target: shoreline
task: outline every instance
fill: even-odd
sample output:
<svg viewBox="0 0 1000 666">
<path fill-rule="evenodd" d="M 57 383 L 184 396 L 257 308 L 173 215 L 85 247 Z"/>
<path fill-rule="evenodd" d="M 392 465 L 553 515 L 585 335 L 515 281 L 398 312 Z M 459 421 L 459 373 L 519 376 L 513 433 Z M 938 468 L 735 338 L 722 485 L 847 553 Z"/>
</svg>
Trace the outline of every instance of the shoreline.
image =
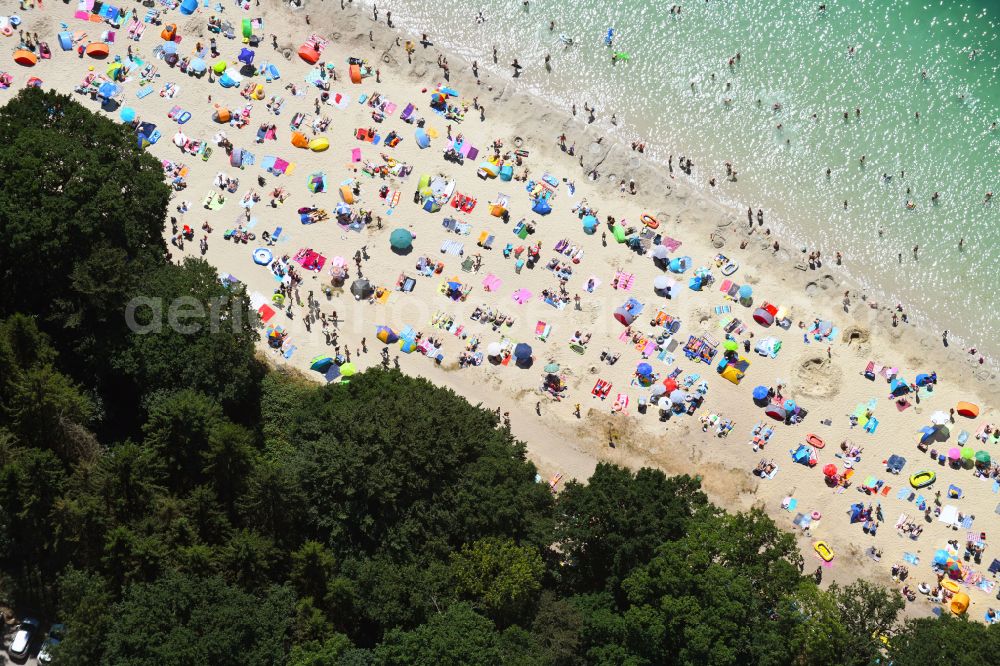
<svg viewBox="0 0 1000 666">
<path fill-rule="evenodd" d="M 631 139 L 644 140 L 634 129 L 629 133 L 623 132 L 623 126 L 629 123 L 628 117 L 620 117 L 616 126 L 605 115 L 611 110 L 605 102 L 600 118 L 590 126 L 584 122 L 585 115 L 581 109 L 575 118 L 565 109 L 547 101 L 525 81 L 512 78 L 503 63 L 511 58 L 501 55 L 500 64 L 494 65 L 485 51 L 479 61 L 483 81 L 499 82 L 532 99 L 537 107 L 547 107 L 575 125 L 584 136 L 605 134 L 625 148 Z M 690 195 L 701 198 L 719 209 L 721 217 L 734 219 L 734 227 L 740 229 L 745 203 L 739 199 L 746 194 L 737 184 L 737 192 L 727 193 L 721 188 L 710 188 L 703 182 L 718 165 L 696 164 L 695 177 L 687 177 L 680 171 L 675 171 L 676 179 L 668 180 L 656 171 L 667 171 L 666 156 L 657 154 L 657 145 L 641 155 L 635 154 L 643 163 L 651 166 L 650 182 L 659 181 L 686 188 Z M 984 365 L 971 368 L 988 372 L 993 383 L 990 389 L 1000 394 L 1000 345 L 988 338 L 972 340 L 952 330 L 953 326 L 944 321 L 936 321 L 930 312 L 920 309 L 907 312 L 910 330 L 929 330 L 939 337 L 942 330 L 949 330 L 950 348 L 944 348 L 937 339 L 941 358 L 961 362 L 969 360 L 950 352 L 976 347 L 978 356 L 985 356 Z M 905 299 L 881 286 L 858 264 L 853 263 L 851 256 L 846 256 L 843 266 L 834 265 L 833 258 L 836 248 L 819 248 L 827 253 L 830 266 L 802 272 L 816 279 L 800 281 L 803 286 L 824 280 L 834 271 L 855 300 L 863 295 L 870 301 L 888 304 L 905 303 Z M 783 248 L 776 256 L 787 270 L 798 264 L 805 264 L 808 252 L 816 248 L 806 246 L 807 230 L 776 214 L 767 206 L 774 202 L 762 201 L 754 204 L 753 209 L 764 206 L 768 216 L 767 226 L 772 232 L 770 240 L 777 239 Z M 390 29 L 384 25 L 384 9 L 380 9 L 380 23 L 371 21 L 371 6 L 378 3 L 371 0 L 358 0 L 355 19 L 401 34 L 406 28 L 400 26 L 400 14 L 394 14 L 394 28 Z M 459 55 L 435 44 L 433 49 L 462 63 L 460 71 L 464 81 L 471 81 L 471 64 L 466 55 Z M 894 308 L 890 305 L 881 308 L 881 322 L 890 323 Z M 614 156 L 619 166 L 629 163 L 629 153 Z M 587 155 L 585 172 L 602 160 Z M 678 147 L 690 143 L 681 136 L 668 142 Z M 769 262 L 770 247 L 761 247 L 764 257 L 758 263 Z M 839 311 L 839 294 L 830 299 L 829 306 Z M 605 194 L 614 195 L 615 183 L 603 188 Z M 861 322 L 871 325 L 873 317 L 861 317 Z M 410 27 L 410 36 L 415 39 L 420 34 Z M 697 146 L 688 146 L 680 152 L 697 150 Z M 920 335 L 914 340 L 920 345 L 926 336 Z M 983 372 L 978 372 L 977 380 L 983 381 Z M 532 63 L 533 70 L 541 68 L 540 64 Z M 964 332 L 971 337 L 976 337 L 972 330 Z M 646 187 L 645 198 L 651 198 Z M 748 236 L 744 233 L 739 233 L 741 239 Z M 681 154 L 675 148 L 673 155 Z M 900 327 L 907 328 L 901 321 Z"/>
<path fill-rule="evenodd" d="M 829 513 L 828 506 L 840 510 L 842 502 L 858 499 L 852 487 L 849 497 L 837 497 L 824 487 L 818 471 L 791 464 L 783 449 L 793 446 L 811 430 L 821 433 L 832 443 L 842 437 L 851 437 L 873 449 L 902 452 L 912 460 L 906 474 L 930 463 L 920 462 L 907 437 L 917 424 L 911 415 L 946 407 L 949 399 L 973 399 L 984 405 L 984 417 L 995 422 L 996 382 L 992 376 L 988 385 L 972 375 L 979 367 L 954 362 L 955 352 L 944 353 L 934 335 L 919 335 L 915 326 L 890 327 L 887 309 L 874 310 L 860 305 L 843 271 L 835 268 L 799 273 L 792 265 L 794 257 L 787 248 L 779 253 L 780 267 L 769 249 L 772 239 L 754 238 L 745 252 L 737 248 L 744 237 L 738 216 L 710 200 L 686 182 L 668 181 L 659 167 L 612 140 L 602 139 L 601 127 L 581 127 L 566 113 L 548 106 L 505 81 L 491 78 L 495 90 L 478 95 L 487 106 L 485 124 L 472 116 L 456 127 L 484 148 L 491 137 L 501 137 L 508 146 L 516 135 L 530 151 L 528 165 L 534 175 L 546 169 L 577 181 L 578 193 L 571 197 L 561 190 L 554 214 L 540 223 L 537 237 L 547 251 L 559 237 L 580 236 L 578 220 L 566 212 L 570 205 L 587 198 L 600 208 L 601 218 L 609 213 L 635 221 L 644 212 L 651 212 L 661 220 L 661 232 L 683 239 L 683 252 L 702 262 L 721 251 L 743 263 L 734 279 L 753 286 L 757 293 L 779 299 L 793 311 L 793 319 L 811 320 L 815 316 L 831 316 L 843 332 L 826 350 L 826 343 L 807 347 L 796 341 L 801 332 L 773 333 L 786 336 L 786 348 L 777 359 L 761 359 L 754 355 L 748 379 L 738 388 L 716 379 L 711 366 L 694 365 L 678 360 L 689 372 L 702 371 L 713 384 L 707 406 L 737 420 L 736 428 L 728 440 L 700 434 L 697 420 L 673 419 L 664 425 L 653 415 L 611 415 L 609 403 L 586 395 L 596 376 L 612 376 L 618 389 L 636 394 L 628 383 L 629 368 L 634 368 L 635 352 L 610 338 L 622 330 L 616 322 L 611 323 L 610 310 L 630 294 L 610 290 L 611 274 L 620 267 L 640 275 L 634 295 L 648 302 L 652 297 L 647 286 L 653 272 L 651 262 L 611 243 L 605 248 L 593 237 L 586 243 L 587 257 L 574 281 L 592 272 L 606 282 L 581 311 L 566 309 L 560 315 L 546 306 L 529 306 L 517 311 L 519 323 L 510 336 L 531 340 L 538 352 L 540 366 L 544 357 L 564 364 L 572 396 L 560 403 L 543 396 L 543 405 L 534 372 L 488 364 L 459 371 L 453 361 L 459 343 L 448 339 L 448 361 L 439 367 L 421 355 L 403 355 L 399 362 L 406 373 L 426 377 L 490 408 L 499 403 L 510 412 L 514 434 L 527 444 L 528 456 L 538 464 L 544 479 L 561 472 L 564 479 L 585 478 L 598 460 L 608 460 L 632 467 L 643 465 L 657 466 L 672 474 L 688 473 L 702 476 L 706 493 L 723 508 L 763 507 L 777 524 L 792 530 L 791 515 L 780 508 L 782 496 L 797 495 L 804 506 L 809 502 Z M 335 119 L 328 133 L 333 137 L 330 153 L 294 152 L 294 156 L 301 164 L 295 174 L 281 179 L 267 177 L 269 188 L 280 184 L 293 192 L 291 201 L 284 208 L 270 209 L 264 204 L 255 210 L 262 219 L 259 230 L 283 224 L 296 240 L 274 252 L 291 252 L 303 242 L 332 254 L 351 255 L 358 246 L 372 247 L 372 260 L 366 270 L 376 280 L 391 280 L 399 270 L 401 260 L 386 249 L 388 230 L 400 223 L 418 231 L 418 248 L 436 255 L 436 243 L 446 235 L 440 228 L 440 215 L 427 214 L 406 200 L 419 173 L 446 170 L 456 174 L 460 190 L 478 197 L 480 208 L 466 219 L 478 227 L 481 223 L 501 234 L 500 246 L 508 240 L 511 229 L 488 217 L 486 202 L 498 191 L 516 192 L 511 221 L 525 212 L 523 188 L 518 182 L 476 181 L 473 163 L 457 169 L 440 160 L 441 139 L 430 151 L 418 152 L 413 145 L 412 128 L 400 125 L 395 118 L 386 120 L 386 129 L 398 129 L 407 138 L 395 154 L 416 164 L 410 180 L 362 181 L 365 190 L 360 203 L 366 207 L 372 202 L 381 214 L 380 203 L 368 194 L 384 182 L 403 191 L 403 199 L 395 217 L 386 217 L 386 230 L 378 232 L 371 228 L 355 237 L 342 231 L 332 222 L 325 225 L 301 226 L 292 222 L 295 207 L 316 202 L 331 208 L 336 200 L 336 190 L 318 197 L 303 192 L 303 178 L 314 168 L 324 169 L 340 178 L 343 172 L 339 159 L 332 157 L 360 144 L 348 139 L 351 124 L 366 123 L 367 108 L 352 102 L 346 110 L 326 110 Z M 403 105 L 412 99 L 425 108 L 427 98 L 416 93 L 422 88 L 431 88 L 440 81 L 434 60 L 439 53 L 453 59 L 451 84 L 461 89 L 466 100 L 476 85 L 469 75 L 471 65 L 434 47 L 417 49 L 412 66 L 406 64 L 402 46 L 394 44 L 399 31 L 371 21 L 358 7 L 341 12 L 335 4 L 328 6 L 323 18 L 312 16 L 310 29 L 300 24 L 300 11 L 290 11 L 279 3 L 256 10 L 265 16 L 265 34 L 278 33 L 279 50 L 292 49 L 290 62 L 276 55 L 266 38 L 258 50 L 259 59 L 271 59 L 281 65 L 284 81 L 302 86 L 300 72 L 308 69 L 293 53 L 309 30 L 322 31 L 328 13 L 331 28 L 328 58 L 340 68 L 348 55 L 369 54 L 385 68 L 379 90 Z M 514 283 L 530 281 L 533 288 L 552 287 L 552 280 L 544 269 L 520 276 L 494 253 L 486 253 L 487 269 L 472 277 L 477 290 L 468 303 L 451 302 L 433 292 L 433 282 L 420 282 L 416 293 L 394 298 L 404 301 L 397 310 L 339 297 L 321 304 L 351 315 L 342 334 L 353 349 L 367 334 L 375 348 L 373 325 L 385 322 L 395 325 L 404 319 L 424 328 L 431 312 L 446 307 L 456 320 L 468 323 L 468 312 L 479 299 L 500 303 L 494 295 L 482 293 L 477 284 L 484 273 L 494 271 L 508 283 L 503 291 L 505 297 Z M 888 405 L 879 407 L 879 416 L 885 423 L 877 435 L 869 436 L 842 426 L 843 412 L 851 410 L 855 401 L 884 396 L 855 376 L 870 358 L 902 367 L 909 377 L 922 368 L 936 368 L 944 380 L 930 408 L 917 404 L 911 411 L 895 413 Z M 202 178 L 192 178 L 189 189 L 176 195 L 171 205 L 187 198 L 196 204 L 181 221 L 189 221 L 196 229 L 204 218 L 217 226 L 205 258 L 221 270 L 239 276 L 251 291 L 267 292 L 276 286 L 271 275 L 247 259 L 252 246 L 238 246 L 220 239 L 221 232 L 237 213 L 232 204 L 220 212 L 203 210 L 197 204 L 212 190 L 211 175 L 220 171 L 234 172 L 249 183 L 260 170 L 234 171 L 223 156 L 217 155 L 203 167 L 201 159 L 183 158 Z M 750 405 L 748 395 L 753 384 L 772 384 L 782 376 L 794 397 L 807 404 L 813 414 L 804 426 L 780 428 L 776 444 L 764 454 L 753 451 L 744 442 L 748 431 L 761 414 Z M 220 129 L 205 116 L 215 103 L 245 104 L 233 91 L 225 92 L 217 84 L 209 90 L 207 80 L 189 79 L 160 64 L 164 79 L 179 80 L 184 90 L 176 102 L 153 96 L 148 103 L 135 100 L 133 87 L 127 91 L 126 104 L 135 105 L 164 128 L 164 139 L 177 130 L 163 116 L 175 102 L 201 112 L 184 131 L 205 140 Z M 832 515 L 813 530 L 818 537 L 829 539 L 837 551 L 836 565 L 824 574 L 826 580 L 852 580 L 861 570 L 864 576 L 884 582 L 889 564 L 907 543 L 879 543 L 888 552 L 879 566 L 863 556 L 864 537 L 850 533 L 841 516 Z M 722 300 L 714 285 L 706 295 L 689 296 L 687 290 L 677 301 L 661 301 L 658 306 L 684 317 L 684 334 L 707 330 L 716 324 L 708 299 Z M 564 342 L 574 328 L 597 327 L 596 332 L 607 335 L 612 350 L 628 354 L 616 367 L 598 362 L 596 349 L 591 349 L 585 358 L 572 355 Z M 584 158 L 583 174 L 594 168 L 635 179 L 640 188 L 637 196 L 619 194 L 606 177 L 593 184 L 580 175 L 578 163 L 559 151 L 555 138 L 562 132 L 575 137 Z M 302 349 L 289 362 L 268 351 L 268 357 L 280 366 L 303 367 L 303 361 L 316 353 L 329 353 L 317 331 L 304 332 L 301 317 L 287 320 L 278 316 Z M 248 131 L 225 128 L 237 143 L 251 146 L 253 152 L 290 155 L 287 123 L 293 111 L 287 111 L 276 121 L 282 134 L 274 148 L 253 145 L 253 126 L 263 119 L 272 120 L 261 101 Z M 198 39 L 207 39 L 204 12 L 186 18 L 170 15 L 167 22 L 177 20 L 187 49 Z M 762 480 L 747 473 L 762 455 L 781 461 L 778 479 Z M 541 344 L 530 334 L 534 318 L 560 317 L 552 340 Z M 68 92 L 79 79 L 78 73 L 61 73 L 41 68 L 38 75 L 61 81 L 61 89 Z M 997 518 L 988 509 L 991 496 L 979 487 L 975 508 L 984 522 Z M 359 87 L 342 80 L 334 88 L 357 95 L 375 88 L 371 80 Z M 157 157 L 177 159 L 178 151 L 166 140 L 152 148 Z M 929 532 L 914 548 L 921 551 L 925 565 L 936 543 Z M 844 289 L 851 288 L 853 308 L 850 315 L 843 313 L 839 303 Z M 307 109 L 314 93 L 310 87 L 304 99 L 288 98 L 289 103 Z M 377 358 L 364 353 L 358 354 L 359 366 L 377 365 Z M 224 58 L 231 56 L 238 43 L 220 40 Z M 797 532 L 803 551 L 809 554 L 812 536 Z M 145 55 L 158 41 L 148 38 L 135 46 Z M 199 256 L 196 244 L 192 242 L 186 251 L 175 253 L 175 259 L 185 256 Z M 26 17 L 33 21 L 41 16 L 50 22 L 47 31 L 54 29 L 55 17 L 33 12 Z M 580 419 L 571 415 L 574 400 L 587 404 Z M 906 613 L 929 613 L 927 606 L 909 604 Z M 886 520 L 891 522 L 897 508 L 887 497 Z M 989 603 L 984 594 L 973 594 L 973 608 Z M 483 345 L 497 336 L 484 327 L 473 330 L 482 331 Z M 714 233 L 725 240 L 724 248 L 714 248 L 710 235 Z M 735 314 L 748 319 L 751 311 L 734 304 Z M 428 122 L 442 129 L 445 120 L 430 115 Z M 73 98 L 96 110 L 96 104 L 75 94 Z M 619 445 L 611 450 L 605 438 L 609 432 Z M 74 58 L 68 61 L 81 68 L 92 63 Z M 905 477 L 889 478 L 894 486 L 905 485 Z M 416 309 L 419 315 L 401 311 L 407 304 Z M 966 487 L 975 483 L 966 477 L 960 477 L 956 476 Z M 823 425 L 824 417 L 838 420 L 836 425 Z M 879 466 L 868 459 L 866 474 Z M 412 271 L 412 261 L 406 258 L 404 270 Z M 503 299 L 503 309 L 511 308 L 509 297 Z M 576 224 L 558 226 L 566 218 Z M 322 284 L 305 282 L 302 289 Z M 670 185 L 666 197 L 657 193 Z M 206 102 L 205 91 L 212 95 L 212 103 Z M 925 566 L 914 577 L 926 575 Z M 58 6 L 52 12 L 70 12 Z M 452 265 L 457 259 L 442 256 Z M 470 247 L 476 236 L 465 239 Z M 853 329 L 858 337 L 848 336 Z"/>
</svg>

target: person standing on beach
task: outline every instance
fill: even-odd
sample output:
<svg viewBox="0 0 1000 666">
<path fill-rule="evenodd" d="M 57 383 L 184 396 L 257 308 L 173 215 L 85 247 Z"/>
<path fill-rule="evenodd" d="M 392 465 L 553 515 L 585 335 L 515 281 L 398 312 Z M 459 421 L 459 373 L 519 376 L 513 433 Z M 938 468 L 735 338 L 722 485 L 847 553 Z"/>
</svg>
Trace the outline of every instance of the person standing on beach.
<svg viewBox="0 0 1000 666">
<path fill-rule="evenodd" d="M 378 13 L 377 4 L 373 4 L 373 20 L 377 22 L 378 20 Z"/>
<path fill-rule="evenodd" d="M 494 45 L 492 49 L 492 53 L 493 59 L 494 64 L 498 64 L 498 51 L 496 46 Z"/>
</svg>

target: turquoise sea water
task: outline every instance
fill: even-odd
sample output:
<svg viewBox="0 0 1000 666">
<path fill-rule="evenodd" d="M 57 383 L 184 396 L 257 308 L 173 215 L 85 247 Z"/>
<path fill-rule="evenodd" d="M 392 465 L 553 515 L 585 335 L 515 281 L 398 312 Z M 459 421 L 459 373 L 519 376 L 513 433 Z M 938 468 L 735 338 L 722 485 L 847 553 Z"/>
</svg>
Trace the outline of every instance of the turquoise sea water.
<svg viewBox="0 0 1000 666">
<path fill-rule="evenodd" d="M 737 219 L 743 223 L 747 204 L 764 208 L 768 223 L 794 242 L 821 248 L 830 261 L 835 250 L 842 251 L 852 275 L 893 302 L 900 301 L 939 330 L 947 328 L 983 349 L 998 347 L 990 334 L 1000 301 L 996 285 L 995 255 L 1000 247 L 1000 130 L 989 127 L 1000 120 L 1000 1 L 916 2 L 901 0 L 833 0 L 822 13 L 818 1 L 684 1 L 680 15 L 670 14 L 671 1 L 532 0 L 527 11 L 520 0 L 393 0 L 390 6 L 395 24 L 430 34 L 436 43 L 479 61 L 481 68 L 508 74 L 513 56 L 526 67 L 520 83 L 563 104 L 588 102 L 597 107 L 599 123 L 617 114 L 617 129 L 626 139 L 644 138 L 651 158 L 686 155 L 695 161 L 695 182 L 706 187 L 710 175 L 720 178 L 716 193 L 739 208 Z M 724 182 L 726 159 L 739 171 L 738 183 Z M 628 52 L 630 60 L 611 66 L 612 51 Z M 616 28 L 613 49 L 603 45 L 608 26 Z M 542 63 L 545 53 L 551 53 L 553 72 L 546 73 Z M 496 44 L 500 54 L 499 66 L 492 63 L 491 47 Z M 987 190 L 996 193 L 991 205 L 982 204 Z M 564 46 L 558 35 L 573 37 L 573 46 Z M 474 20 L 480 9 L 488 20 L 480 25 Z M 912 246 L 920 245 L 919 261 L 913 261 Z M 738 52 L 741 58 L 732 68 L 727 60 Z"/>
</svg>

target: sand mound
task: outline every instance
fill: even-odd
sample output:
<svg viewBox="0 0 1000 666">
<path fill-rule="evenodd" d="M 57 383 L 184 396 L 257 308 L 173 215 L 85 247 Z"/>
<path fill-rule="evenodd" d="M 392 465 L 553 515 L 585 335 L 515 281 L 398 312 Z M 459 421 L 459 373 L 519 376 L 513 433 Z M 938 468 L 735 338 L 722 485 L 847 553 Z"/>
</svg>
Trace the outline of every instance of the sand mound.
<svg viewBox="0 0 1000 666">
<path fill-rule="evenodd" d="M 794 372 L 794 389 L 797 394 L 809 397 L 827 399 L 835 397 L 839 393 L 843 372 L 826 357 L 821 355 L 811 355 L 805 357 L 797 363 Z"/>
</svg>

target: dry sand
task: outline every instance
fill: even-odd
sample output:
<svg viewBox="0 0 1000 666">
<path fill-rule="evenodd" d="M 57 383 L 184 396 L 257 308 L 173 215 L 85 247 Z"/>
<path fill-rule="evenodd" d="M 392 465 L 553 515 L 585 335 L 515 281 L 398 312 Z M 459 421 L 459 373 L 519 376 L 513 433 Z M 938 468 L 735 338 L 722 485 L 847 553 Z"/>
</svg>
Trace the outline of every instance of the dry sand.
<svg viewBox="0 0 1000 666">
<path fill-rule="evenodd" d="M 513 79 L 487 76 L 477 86 L 467 61 L 418 44 L 409 65 L 402 42 L 420 39 L 372 22 L 370 13 L 329 2 L 294 11 L 271 0 L 245 13 L 228 3 L 223 15 L 238 28 L 243 16 L 264 18 L 264 37 L 255 62 L 272 61 L 281 70 L 281 81 L 265 84 L 266 96 L 283 95 L 287 104 L 277 118 L 256 100 L 247 128 L 222 127 L 211 120 L 214 103 L 241 110 L 248 102 L 239 91 L 185 75 L 152 56 L 161 28 L 149 25 L 140 42 L 128 40 L 124 25 L 110 51 L 124 58 L 127 47 L 159 68 L 155 91 L 171 81 L 181 88 L 176 98 L 136 97 L 136 76 L 126 83 L 123 102 L 160 128 L 164 136 L 149 152 L 189 166 L 188 187 L 175 195 L 172 207 L 188 200 L 193 207 L 185 215 L 169 212 L 198 233 L 174 258 L 197 254 L 202 222 L 212 223 L 206 260 L 268 298 L 277 285 L 270 271 L 250 261 L 255 246 L 224 241 L 221 235 L 244 215 L 238 201 L 252 188 L 264 197 L 251 211 L 256 235 L 282 225 L 286 238 L 272 248 L 278 257 L 306 247 L 346 259 L 354 279 L 353 253 L 365 246 L 371 258 L 362 265 L 365 277 L 390 289 L 403 271 L 418 281 L 413 293 L 393 292 L 385 305 L 355 301 L 345 289 L 328 301 L 320 292 L 329 275 L 306 272 L 300 296 L 313 289 L 325 312 L 338 311 L 341 339 L 361 368 L 380 363 L 375 325 L 410 326 L 443 341 L 444 363 L 392 349 L 404 371 L 453 389 L 473 402 L 510 411 L 513 430 L 546 477 L 586 478 L 599 460 L 700 475 L 712 499 L 732 511 L 758 505 L 791 530 L 793 514 L 781 509 L 782 498 L 794 495 L 800 512 L 823 514 L 800 542 L 809 563 L 814 540 L 826 540 L 837 554 L 823 579 L 847 582 L 859 576 L 888 581 L 888 570 L 907 552 L 919 555 L 920 565 L 910 565 L 910 582 L 934 581 L 930 566 L 934 551 L 954 537 L 964 544 L 965 532 L 930 522 L 917 542 L 898 535 L 892 526 L 902 511 L 919 517 L 913 503 L 896 497 L 911 472 L 935 469 L 942 496 L 951 482 L 963 488 L 966 497 L 952 503 L 976 518 L 973 530 L 993 535 L 1000 527 L 992 481 L 936 464 L 916 449 L 917 431 L 933 413 L 967 399 L 983 406 L 981 418 L 953 426 L 975 433 L 983 422 L 996 422 L 996 378 L 960 351 L 943 349 L 937 332 L 891 326 L 888 307 L 873 308 L 832 261 L 817 270 L 797 270 L 798 250 L 771 251 L 772 237 L 746 233 L 745 215 L 708 199 L 679 177 L 672 179 L 627 146 L 616 143 L 605 120 L 587 126 L 519 90 Z M 647 305 L 633 330 L 643 331 L 658 308 L 681 318 L 680 342 L 703 332 L 724 338 L 714 307 L 727 304 L 755 336 L 776 335 L 785 345 L 775 360 L 753 354 L 745 379 L 738 387 L 719 378 L 711 366 L 686 360 L 678 348 L 676 366 L 708 380 L 707 400 L 697 414 L 660 422 L 654 408 L 644 415 L 635 410 L 643 390 L 630 384 L 641 355 L 618 338 L 623 329 L 611 312 L 631 295 Z M 674 256 L 691 255 L 696 266 L 709 266 L 720 251 L 742 264 L 733 280 L 754 286 L 755 299 L 788 307 L 793 322 L 832 319 L 841 332 L 834 342 L 804 344 L 800 328 L 765 330 L 751 320 L 752 310 L 724 299 L 717 282 L 699 294 L 684 288 L 676 300 L 655 296 L 651 282 L 660 272 L 649 259 L 598 235 L 586 236 L 571 209 L 584 199 L 605 215 L 637 224 L 642 213 L 652 213 L 661 223 L 660 231 L 684 242 Z M 493 139 L 528 149 L 531 178 L 546 172 L 576 183 L 575 196 L 562 181 L 550 216 L 533 216 L 523 183 L 476 178 L 477 159 L 459 167 L 442 159 L 448 121 L 430 111 L 428 90 L 444 82 L 435 60 L 446 55 L 460 103 L 485 105 L 486 123 L 470 108 L 464 122 L 451 124 L 486 155 Z M 53 56 L 29 71 L 7 61 L 16 80 L 0 101 L 12 96 L 32 74 L 49 86 L 70 94 L 92 65 L 100 73 L 109 64 L 60 50 L 56 36 L 61 21 L 96 38 L 109 26 L 73 19 L 74 4 L 46 4 L 45 9 L 21 12 L 25 27 L 53 46 Z M 310 68 L 293 53 L 313 30 L 330 40 L 322 59 L 335 64 L 340 79 L 330 89 L 352 98 L 345 109 L 325 105 L 331 149 L 317 154 L 290 146 L 289 122 L 296 111 L 311 112 L 319 90 L 303 81 Z M 346 231 L 331 221 L 303 227 L 295 210 L 311 204 L 332 211 L 339 199 L 336 185 L 355 176 L 362 186 L 358 205 L 382 217 L 384 230 Z M 780 381 L 787 396 L 810 410 L 805 423 L 793 427 L 770 421 L 776 432 L 763 452 L 754 452 L 748 442 L 753 425 L 767 419 L 749 396 L 755 385 L 773 386 Z M 900 368 L 906 379 L 935 369 L 941 379 L 932 397 L 898 412 L 884 380 L 870 382 L 860 375 L 869 359 Z M 166 115 L 175 104 L 192 113 L 182 132 L 194 139 L 209 140 L 222 129 L 236 146 L 254 152 L 258 165 L 237 170 L 218 146 L 208 160 L 183 154 L 170 142 L 178 127 Z M 532 344 L 536 361 L 532 370 L 490 364 L 458 370 L 457 357 L 474 335 L 482 349 L 502 336 Z M 457 180 L 457 191 L 479 200 L 473 213 L 424 212 L 411 199 L 421 173 L 442 173 Z M 586 249 L 566 289 L 582 296 L 581 308 L 554 309 L 540 301 L 540 290 L 558 288 L 557 278 L 543 267 L 563 237 Z M 383 182 L 355 172 L 349 158 L 353 147 L 376 163 L 381 152 L 415 167 L 409 179 L 384 181 L 402 194 L 391 216 L 377 193 Z M 297 349 L 288 361 L 261 344 L 272 362 L 306 370 L 313 356 L 331 353 L 317 324 L 307 333 L 299 306 L 293 319 L 275 315 Z M 394 149 L 355 141 L 354 128 L 373 126 L 370 107 L 356 100 L 377 91 L 398 105 L 378 131 L 396 130 L 405 140 Z M 844 462 L 834 455 L 845 438 L 865 448 L 851 488 L 838 495 L 823 482 L 822 466 Z M 170 11 L 163 23 L 178 23 L 182 57 L 209 38 L 204 9 L 189 18 Z M 885 520 L 874 539 L 846 517 L 852 502 L 880 503 Z M 240 190 L 218 211 L 200 207 L 219 172 L 240 178 Z M 539 391 L 542 365 L 560 362 L 570 388 L 560 403 Z M 541 242 L 542 263 L 517 275 L 502 247 Z M 409 101 L 439 135 L 423 152 L 415 144 L 413 127 L 398 118 Z M 793 463 L 788 453 L 813 432 L 828 442 L 814 469 Z M 880 425 L 874 434 L 851 428 L 847 415 L 873 398 Z M 482 268 L 473 274 L 460 270 L 461 258 L 438 252 L 444 239 L 465 242 L 465 256 L 482 255 Z M 497 332 L 468 317 L 482 303 L 517 319 Z M 366 58 L 382 75 L 354 86 L 346 79 L 348 56 Z M 735 420 L 735 428 L 725 440 L 702 432 L 698 416 L 715 413 Z M 413 253 L 404 258 L 390 252 L 387 236 L 397 226 L 416 233 Z M 465 301 L 454 302 L 438 292 L 439 283 L 453 275 L 475 287 Z M 267 154 L 296 162 L 295 172 L 274 178 L 258 166 Z M 510 196 L 511 224 L 489 215 L 488 204 L 500 192 Z M 893 487 L 886 496 L 871 497 L 856 490 L 869 474 Z M 419 277 L 413 266 L 424 255 L 446 263 L 442 275 Z M 465 340 L 430 325 L 437 312 L 464 326 Z M 305 188 L 308 174 L 325 171 L 331 191 L 314 196 Z M 577 329 L 594 334 L 585 355 L 576 355 L 566 343 Z M 972 617 L 980 620 L 994 596 L 972 588 Z M 471 224 L 471 235 L 460 237 L 441 228 L 446 214 Z M 775 479 L 761 480 L 749 473 L 763 457 L 779 465 Z M 617 268 L 636 274 L 632 291 L 616 291 L 610 286 Z M 522 216 L 536 223 L 537 232 L 522 243 L 510 230 Z M 909 460 L 901 476 L 887 474 L 883 462 L 893 452 Z M 598 376 L 614 383 L 610 398 L 602 402 L 589 394 Z M 277 140 L 255 144 L 256 127 L 268 121 L 277 125 Z M 223 57 L 234 63 L 241 42 L 216 37 Z M 291 195 L 281 207 L 268 207 L 269 191 L 280 184 Z M 610 413 L 617 392 L 630 395 L 628 415 Z M 517 306 L 510 294 L 523 286 L 536 294 L 530 302 Z M 566 156 L 555 140 L 563 132 L 576 147 L 577 157 Z M 503 281 L 497 292 L 485 293 L 481 282 L 491 272 Z M 539 319 L 553 325 L 546 343 L 533 336 Z M 475 246 L 481 230 L 495 234 L 494 250 Z M 619 180 L 635 179 L 638 195 L 620 194 Z M 603 348 L 622 355 L 613 367 L 598 359 Z M 884 553 L 879 565 L 862 554 L 872 544 Z M 654 357 L 649 361 L 662 377 L 673 369 Z M 583 289 L 590 275 L 602 281 L 592 295 Z M 907 612 L 927 613 L 930 605 L 919 599 Z M 99 103 L 75 94 L 75 98 L 96 111 Z M 305 93 L 297 97 L 284 87 L 292 82 Z M 851 308 L 842 307 L 844 290 L 850 291 Z M 601 174 L 595 183 L 585 175 L 595 169 Z M 993 559 L 988 547 L 980 571 Z M 369 352 L 357 354 L 365 337 Z"/>
</svg>

